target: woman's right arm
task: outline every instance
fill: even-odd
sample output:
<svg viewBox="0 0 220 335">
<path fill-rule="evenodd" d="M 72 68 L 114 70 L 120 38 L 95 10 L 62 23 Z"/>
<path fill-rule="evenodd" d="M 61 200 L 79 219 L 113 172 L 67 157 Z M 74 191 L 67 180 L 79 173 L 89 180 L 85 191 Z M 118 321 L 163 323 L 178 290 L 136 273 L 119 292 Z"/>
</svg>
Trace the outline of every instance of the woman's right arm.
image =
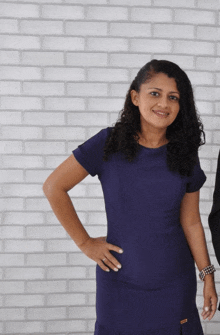
<svg viewBox="0 0 220 335">
<path fill-rule="evenodd" d="M 105 237 L 94 238 L 90 237 L 80 221 L 70 198 L 67 192 L 84 179 L 89 174 L 73 155 L 71 155 L 51 173 L 44 183 L 43 188 L 44 193 L 47 198 L 54 213 L 59 221 L 75 243 L 86 255 L 98 263 L 98 264 L 103 270 L 107 271 L 108 267 L 104 265 L 106 264 L 113 269 L 120 264 L 115 257 L 110 253 L 110 249 L 119 252 L 120 248 L 116 246 L 106 242 Z M 105 264 L 102 262 L 102 258 L 106 258 Z"/>
</svg>

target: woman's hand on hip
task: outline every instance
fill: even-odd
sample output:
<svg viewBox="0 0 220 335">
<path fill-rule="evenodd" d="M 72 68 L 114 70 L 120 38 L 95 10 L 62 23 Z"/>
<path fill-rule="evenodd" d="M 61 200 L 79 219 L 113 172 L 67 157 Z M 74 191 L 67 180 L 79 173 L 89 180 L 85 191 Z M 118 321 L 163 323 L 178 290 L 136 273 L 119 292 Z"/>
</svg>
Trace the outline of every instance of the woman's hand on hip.
<svg viewBox="0 0 220 335">
<path fill-rule="evenodd" d="M 119 247 L 114 245 L 107 242 L 106 241 L 106 236 L 102 236 L 104 237 L 100 237 L 94 238 L 90 237 L 82 246 L 81 248 L 80 248 L 83 253 L 93 260 L 105 271 L 110 271 L 109 268 L 110 268 L 115 271 L 117 271 L 121 268 L 121 264 L 118 261 L 110 252 L 110 250 L 113 250 L 121 254 L 120 250 L 123 250 Z"/>
</svg>

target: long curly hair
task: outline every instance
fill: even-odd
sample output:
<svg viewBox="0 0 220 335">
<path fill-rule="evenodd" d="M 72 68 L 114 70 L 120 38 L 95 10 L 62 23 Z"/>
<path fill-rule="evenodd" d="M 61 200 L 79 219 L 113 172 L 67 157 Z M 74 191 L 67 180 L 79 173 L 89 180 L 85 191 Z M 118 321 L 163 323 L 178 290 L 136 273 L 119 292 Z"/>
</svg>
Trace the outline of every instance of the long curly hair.
<svg viewBox="0 0 220 335">
<path fill-rule="evenodd" d="M 176 118 L 167 128 L 166 133 L 166 137 L 169 142 L 167 145 L 167 164 L 170 171 L 178 172 L 182 176 L 191 176 L 194 165 L 197 163 L 198 147 L 205 144 L 205 134 L 203 130 L 203 125 L 196 110 L 192 87 L 189 79 L 185 72 L 175 63 L 165 60 L 159 60 L 153 59 L 141 68 L 132 82 L 126 96 L 123 109 L 120 111 L 119 116 L 105 142 L 103 160 L 106 161 L 109 159 L 109 155 L 119 151 L 124 154 L 126 159 L 130 162 L 135 158 L 141 147 L 137 140 L 140 138 L 137 132 L 141 133 L 140 115 L 139 108 L 132 103 L 131 94 L 132 89 L 139 93 L 142 84 L 148 82 L 156 73 L 164 73 L 169 77 L 175 79 L 177 87 L 180 93 L 180 97 L 179 102 L 180 108 Z M 200 138 L 203 133 L 204 141 Z"/>
</svg>

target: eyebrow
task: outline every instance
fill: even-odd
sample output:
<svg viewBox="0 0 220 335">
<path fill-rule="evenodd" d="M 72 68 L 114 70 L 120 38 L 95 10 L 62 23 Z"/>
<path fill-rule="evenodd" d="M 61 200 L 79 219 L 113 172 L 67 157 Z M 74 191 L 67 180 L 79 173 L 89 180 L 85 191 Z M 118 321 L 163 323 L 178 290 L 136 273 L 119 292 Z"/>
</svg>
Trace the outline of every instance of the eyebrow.
<svg viewBox="0 0 220 335">
<path fill-rule="evenodd" d="M 162 91 L 162 89 L 158 88 L 154 87 L 156 88 L 152 87 L 154 88 L 147 88 L 150 89 L 156 89 L 160 91 Z M 175 93 L 180 94 L 180 93 L 175 91 L 172 91 L 168 93 Z"/>
</svg>

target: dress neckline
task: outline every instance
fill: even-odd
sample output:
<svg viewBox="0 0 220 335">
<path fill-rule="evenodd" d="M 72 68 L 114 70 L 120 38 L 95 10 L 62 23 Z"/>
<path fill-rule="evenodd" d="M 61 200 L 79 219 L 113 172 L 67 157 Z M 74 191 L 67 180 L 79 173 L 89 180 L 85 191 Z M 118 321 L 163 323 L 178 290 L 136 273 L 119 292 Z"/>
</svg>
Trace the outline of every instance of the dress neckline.
<svg viewBox="0 0 220 335">
<path fill-rule="evenodd" d="M 140 144 L 139 145 L 143 148 L 151 150 L 156 150 L 161 148 L 166 147 L 169 142 L 159 147 L 153 148 L 147 147 Z"/>
</svg>

